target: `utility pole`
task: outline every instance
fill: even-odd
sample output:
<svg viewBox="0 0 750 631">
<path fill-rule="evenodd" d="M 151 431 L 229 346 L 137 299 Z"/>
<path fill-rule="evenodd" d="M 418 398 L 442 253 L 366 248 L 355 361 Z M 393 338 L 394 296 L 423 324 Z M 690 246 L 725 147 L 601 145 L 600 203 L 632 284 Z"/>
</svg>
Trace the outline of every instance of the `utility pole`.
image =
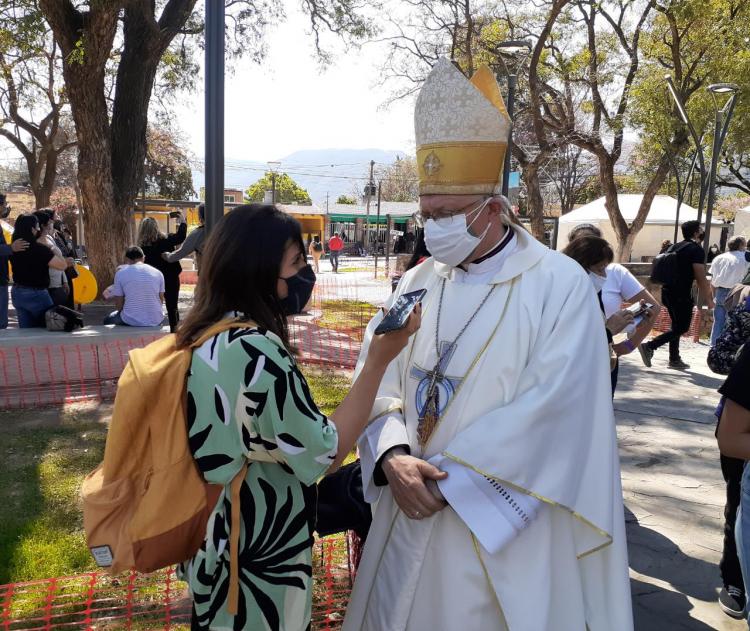
<svg viewBox="0 0 750 631">
<path fill-rule="evenodd" d="M 329 214 L 329 192 L 326 192 L 326 214 Z"/>
<path fill-rule="evenodd" d="M 275 193 L 276 189 L 276 175 L 275 171 L 273 172 L 272 173 L 272 199 L 271 201 L 272 205 L 276 203 Z"/>
<path fill-rule="evenodd" d="M 369 233 L 370 229 L 369 224 L 370 202 L 374 187 L 373 176 L 375 162 L 371 159 L 370 166 L 370 171 L 368 184 L 366 186 L 366 222 L 364 244 L 365 254 L 369 245 Z"/>
<path fill-rule="evenodd" d="M 374 278 L 377 279 L 378 267 L 378 249 L 380 226 L 381 202 L 381 188 L 382 182 L 378 181 L 377 198 L 377 208 L 376 231 L 375 247 L 374 260 L 375 267 Z"/>
</svg>

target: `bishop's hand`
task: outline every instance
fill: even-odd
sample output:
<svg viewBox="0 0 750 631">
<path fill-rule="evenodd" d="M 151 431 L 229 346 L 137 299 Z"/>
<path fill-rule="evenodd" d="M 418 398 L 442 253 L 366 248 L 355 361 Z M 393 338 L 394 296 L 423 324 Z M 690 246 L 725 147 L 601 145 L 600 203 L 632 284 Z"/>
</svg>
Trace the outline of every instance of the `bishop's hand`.
<svg viewBox="0 0 750 631">
<path fill-rule="evenodd" d="M 420 519 L 431 516 L 444 508 L 447 504 L 440 493 L 428 488 L 428 482 L 431 486 L 435 481 L 445 479 L 447 474 L 424 460 L 408 455 L 402 450 L 395 450 L 386 455 L 382 463 L 382 469 L 395 500 L 400 509 L 411 519 Z"/>
</svg>

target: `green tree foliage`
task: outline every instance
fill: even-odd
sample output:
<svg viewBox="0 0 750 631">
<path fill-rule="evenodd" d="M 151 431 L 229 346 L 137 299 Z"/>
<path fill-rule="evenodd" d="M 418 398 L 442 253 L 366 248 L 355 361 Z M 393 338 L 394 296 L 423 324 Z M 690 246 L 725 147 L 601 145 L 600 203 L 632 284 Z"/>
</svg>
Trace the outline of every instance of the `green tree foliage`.
<svg viewBox="0 0 750 631">
<path fill-rule="evenodd" d="M 750 53 L 747 49 L 747 34 L 750 30 L 750 3 L 725 0 L 683 0 L 663 6 L 657 3 L 653 21 L 643 34 L 643 63 L 632 89 L 632 105 L 628 114 L 628 124 L 640 130 L 641 137 L 638 149 L 644 163 L 651 168 L 666 151 L 672 151 L 682 176 L 686 176 L 694 147 L 666 89 L 664 74 L 671 75 L 684 102 L 690 119 L 699 136 L 703 136 L 707 169 L 711 158 L 714 102 L 706 88 L 710 83 L 726 82 L 737 83 L 742 92 L 736 108 L 723 154 L 719 183 L 750 192 L 750 176 L 745 183 L 750 149 L 750 103 L 744 95 L 750 94 Z M 687 139 L 678 146 L 673 141 L 676 137 Z"/>
<path fill-rule="evenodd" d="M 307 191 L 299 186 L 290 176 L 285 173 L 277 173 L 275 176 L 275 199 L 277 203 L 286 204 L 296 204 L 307 205 L 311 204 L 311 199 Z M 272 191 L 273 187 L 273 174 L 269 171 L 245 191 L 245 199 L 249 202 L 263 202 L 266 191 Z"/>
<path fill-rule="evenodd" d="M 18 26 L 29 26 L 30 34 L 15 27 L 8 30 L 17 37 L 30 38 L 39 33 L 52 33 L 61 53 L 65 91 L 75 124 L 78 152 L 78 178 L 87 234 L 89 258 L 101 288 L 110 284 L 121 252 L 128 242 L 132 204 L 143 183 L 147 152 L 148 115 L 154 94 L 158 93 L 165 104 L 178 97 L 180 88 L 201 88 L 195 81 L 198 59 L 203 52 L 202 39 L 206 1 L 217 2 L 221 0 L 90 0 L 18 0 L 4 5 L 26 2 L 30 8 Z M 226 38 L 227 58 L 231 61 L 241 57 L 259 62 L 265 54 L 265 35 L 266 29 L 284 19 L 283 0 L 223 0 L 227 8 Z M 357 0 L 302 0 L 301 4 L 309 19 L 321 57 L 321 35 L 329 31 L 347 40 L 358 40 L 373 34 L 373 22 L 362 13 L 363 9 L 377 10 L 377 6 Z"/>
<path fill-rule="evenodd" d="M 354 205 L 356 204 L 356 200 L 354 197 L 345 195 L 341 195 L 337 198 L 336 202 L 337 204 Z"/>
<path fill-rule="evenodd" d="M 60 156 L 75 146 L 75 138 L 69 121 L 70 113 L 62 77 L 62 56 L 53 36 L 45 26 L 33 0 L 17 0 L 13 2 L 0 3 L 0 136 L 9 142 L 21 155 L 26 168 L 28 184 L 34 194 L 37 207 L 47 206 L 55 186 Z"/>
</svg>

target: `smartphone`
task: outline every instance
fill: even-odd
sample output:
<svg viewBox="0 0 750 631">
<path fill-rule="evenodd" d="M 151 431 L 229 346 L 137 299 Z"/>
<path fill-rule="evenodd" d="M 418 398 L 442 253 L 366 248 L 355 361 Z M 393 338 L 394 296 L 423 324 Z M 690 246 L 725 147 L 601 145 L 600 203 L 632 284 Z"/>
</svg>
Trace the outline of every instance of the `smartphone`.
<svg viewBox="0 0 750 631">
<path fill-rule="evenodd" d="M 640 302 L 632 304 L 626 310 L 633 314 L 634 318 L 640 316 L 647 310 L 653 308 L 654 305 L 650 303 L 641 304 Z"/>
<path fill-rule="evenodd" d="M 403 328 L 406 324 L 410 315 L 414 309 L 421 301 L 427 292 L 426 288 L 406 293 L 399 296 L 374 331 L 375 334 L 380 334 L 396 330 Z"/>
</svg>

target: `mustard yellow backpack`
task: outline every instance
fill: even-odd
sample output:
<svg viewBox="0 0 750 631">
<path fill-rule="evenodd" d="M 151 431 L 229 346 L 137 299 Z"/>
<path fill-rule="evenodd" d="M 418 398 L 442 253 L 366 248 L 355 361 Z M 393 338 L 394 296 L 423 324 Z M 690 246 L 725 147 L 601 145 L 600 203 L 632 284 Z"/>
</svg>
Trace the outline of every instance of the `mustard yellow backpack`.
<svg viewBox="0 0 750 631">
<path fill-rule="evenodd" d="M 143 348 L 131 351 L 128 362 L 119 380 L 111 422 L 108 431 L 103 462 L 85 478 L 82 488 L 83 519 L 87 542 L 97 564 L 113 574 L 132 568 L 142 572 L 149 572 L 190 559 L 199 549 L 205 537 L 208 517 L 217 503 L 222 487 L 206 484 L 193 458 L 188 441 L 186 406 L 187 401 L 186 384 L 193 349 L 224 330 L 257 326 L 249 321 L 225 320 L 209 328 L 189 348 L 177 349 L 175 335 L 165 336 Z M 237 494 L 246 470 L 245 466 L 231 484 L 232 495 Z M 233 515 L 230 537 L 240 534 Z M 235 544 L 231 561 L 236 574 Z"/>
</svg>

